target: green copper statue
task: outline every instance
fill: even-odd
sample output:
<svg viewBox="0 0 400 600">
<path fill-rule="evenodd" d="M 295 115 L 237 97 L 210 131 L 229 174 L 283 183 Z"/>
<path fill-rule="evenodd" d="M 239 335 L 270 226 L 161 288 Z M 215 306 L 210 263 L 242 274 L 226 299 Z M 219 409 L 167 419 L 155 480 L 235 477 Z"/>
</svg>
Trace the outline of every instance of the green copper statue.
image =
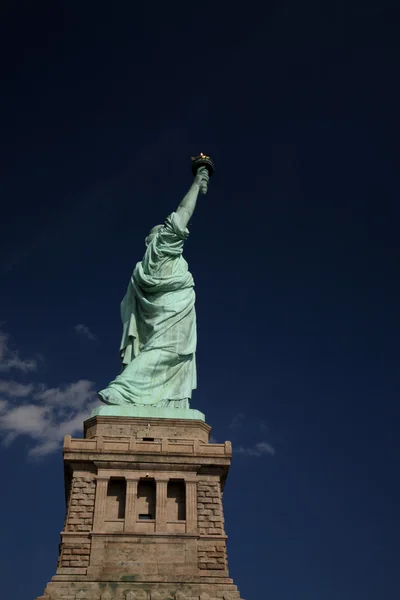
<svg viewBox="0 0 400 600">
<path fill-rule="evenodd" d="M 158 225 L 151 230 L 145 241 L 146 249 L 143 260 L 136 265 L 125 296 L 121 304 L 123 331 L 120 352 L 123 370 L 98 396 L 103 402 L 110 405 L 132 405 L 188 409 L 192 391 L 196 386 L 196 324 L 194 280 L 182 255 L 184 242 L 189 234 L 187 226 L 195 208 L 199 192 L 206 193 L 209 177 L 212 172 L 212 163 L 208 156 L 201 155 L 193 160 L 195 177 L 192 185 L 175 212 L 168 216 L 164 225 Z"/>
</svg>

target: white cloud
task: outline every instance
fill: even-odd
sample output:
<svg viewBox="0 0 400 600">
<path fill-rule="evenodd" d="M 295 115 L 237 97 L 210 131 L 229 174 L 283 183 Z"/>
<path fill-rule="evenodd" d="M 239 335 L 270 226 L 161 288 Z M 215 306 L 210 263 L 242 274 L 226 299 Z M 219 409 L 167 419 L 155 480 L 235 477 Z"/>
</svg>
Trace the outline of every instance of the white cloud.
<svg viewBox="0 0 400 600">
<path fill-rule="evenodd" d="M 4 332 L 0 332 L 0 372 L 8 372 L 14 369 L 24 373 L 36 370 L 37 366 L 37 361 L 33 359 L 28 359 L 24 360 L 20 359 L 18 352 L 10 350 L 8 343 L 8 336 Z"/>
<path fill-rule="evenodd" d="M 233 448 L 233 452 L 243 455 L 256 457 L 260 457 L 264 455 L 268 455 L 272 456 L 275 455 L 275 450 L 268 442 L 262 441 L 250 447 L 246 447 L 240 446 Z"/>
<path fill-rule="evenodd" d="M 76 324 L 74 328 L 75 332 L 79 335 L 82 335 L 88 339 L 93 341 L 97 339 L 96 337 L 91 331 L 87 325 L 83 324 Z"/>
<path fill-rule="evenodd" d="M 48 408 L 29 404 L 16 407 L 11 407 L 0 417 L 0 429 L 1 429 L 9 433 L 13 433 L 18 435 L 23 434 L 28 434 L 35 438 L 42 436 L 48 424 L 50 417 Z"/>
<path fill-rule="evenodd" d="M 16 406 L 10 402 L 0 401 L 0 430 L 3 434 L 3 439 L 6 444 L 10 443 L 17 437 L 21 435 L 28 435 L 35 443 L 28 454 L 32 456 L 42 456 L 56 450 L 63 440 L 66 434 L 76 434 L 82 431 L 83 421 L 89 417 L 92 409 L 98 403 L 92 381 L 81 380 L 56 388 L 43 389 L 43 385 L 39 392 L 33 394 L 29 403 Z"/>
<path fill-rule="evenodd" d="M 52 422 L 46 429 L 43 435 L 36 439 L 36 444 L 29 452 L 30 456 L 35 456 L 37 457 L 46 455 L 58 449 L 64 438 L 68 434 L 72 435 L 81 433 L 83 429 L 83 422 L 90 417 L 91 411 L 98 402 L 93 401 L 87 405 L 83 410 L 76 413 L 69 419 L 61 422 Z"/>
<path fill-rule="evenodd" d="M 89 417 L 92 409 L 98 402 L 93 382 L 84 379 L 50 388 L 43 384 L 39 385 L 29 382 L 24 384 L 14 380 L 0 379 L 0 434 L 4 445 L 9 445 L 19 436 L 28 436 L 34 443 L 29 453 L 32 456 L 43 456 L 56 450 L 62 442 L 65 435 L 81 433 L 84 420 Z M 20 359 L 17 352 L 11 352 L 8 343 L 8 336 L 0 330 L 0 371 L 5 372 L 14 368 L 24 373 L 36 368 L 36 361 Z"/>
</svg>

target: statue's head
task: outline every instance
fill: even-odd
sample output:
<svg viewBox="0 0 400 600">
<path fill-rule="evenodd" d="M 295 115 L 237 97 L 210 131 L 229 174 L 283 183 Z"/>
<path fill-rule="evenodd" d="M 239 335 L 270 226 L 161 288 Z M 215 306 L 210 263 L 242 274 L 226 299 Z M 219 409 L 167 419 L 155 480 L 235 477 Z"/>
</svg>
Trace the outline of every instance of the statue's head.
<svg viewBox="0 0 400 600">
<path fill-rule="evenodd" d="M 149 245 L 156 235 L 158 231 L 164 227 L 164 225 L 158 225 L 154 227 L 153 227 L 150 232 L 148 236 L 146 237 L 145 242 L 146 247 Z"/>
</svg>

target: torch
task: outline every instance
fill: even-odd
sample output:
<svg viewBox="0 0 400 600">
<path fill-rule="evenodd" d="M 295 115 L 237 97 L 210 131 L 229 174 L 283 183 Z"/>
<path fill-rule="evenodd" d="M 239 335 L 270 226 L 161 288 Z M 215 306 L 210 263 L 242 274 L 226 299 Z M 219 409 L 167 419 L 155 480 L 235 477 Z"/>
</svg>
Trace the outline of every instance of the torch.
<svg viewBox="0 0 400 600">
<path fill-rule="evenodd" d="M 210 157 L 202 153 L 197 156 L 191 158 L 192 162 L 192 172 L 195 177 L 197 172 L 200 167 L 206 167 L 210 177 L 211 177 L 214 171 L 214 166 L 213 162 Z M 207 183 L 203 182 L 200 189 L 201 192 L 204 196 L 207 192 Z"/>
</svg>

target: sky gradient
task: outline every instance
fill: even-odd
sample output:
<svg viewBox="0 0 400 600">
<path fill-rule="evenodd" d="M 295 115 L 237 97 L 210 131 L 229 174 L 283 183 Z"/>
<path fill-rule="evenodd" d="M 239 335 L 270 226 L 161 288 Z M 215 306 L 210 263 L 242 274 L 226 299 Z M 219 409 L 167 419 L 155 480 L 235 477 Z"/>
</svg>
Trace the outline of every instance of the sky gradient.
<svg viewBox="0 0 400 600">
<path fill-rule="evenodd" d="M 3 92 L 0 96 L 1 161 L 0 268 L 0 552 L 1 596 L 10 600 L 33 600 L 55 573 L 59 535 L 65 518 L 61 443 L 65 434 L 82 435 L 82 423 L 100 390 L 118 373 L 121 329 L 119 306 L 149 230 L 175 209 L 191 184 L 190 157 L 202 151 L 212 156 L 217 166 L 206 197 L 200 198 L 184 253 L 196 282 L 198 329 L 198 387 L 190 405 L 204 412 L 216 441 L 232 440 L 235 454 L 224 495 L 230 573 L 245 600 L 398 600 L 400 594 L 399 375 L 400 346 L 399 219 L 400 170 L 399 11 L 395 2 L 362 0 L 227 3 L 118 3 L 45 0 L 41 3 L 5 2 L 0 17 Z"/>
</svg>

